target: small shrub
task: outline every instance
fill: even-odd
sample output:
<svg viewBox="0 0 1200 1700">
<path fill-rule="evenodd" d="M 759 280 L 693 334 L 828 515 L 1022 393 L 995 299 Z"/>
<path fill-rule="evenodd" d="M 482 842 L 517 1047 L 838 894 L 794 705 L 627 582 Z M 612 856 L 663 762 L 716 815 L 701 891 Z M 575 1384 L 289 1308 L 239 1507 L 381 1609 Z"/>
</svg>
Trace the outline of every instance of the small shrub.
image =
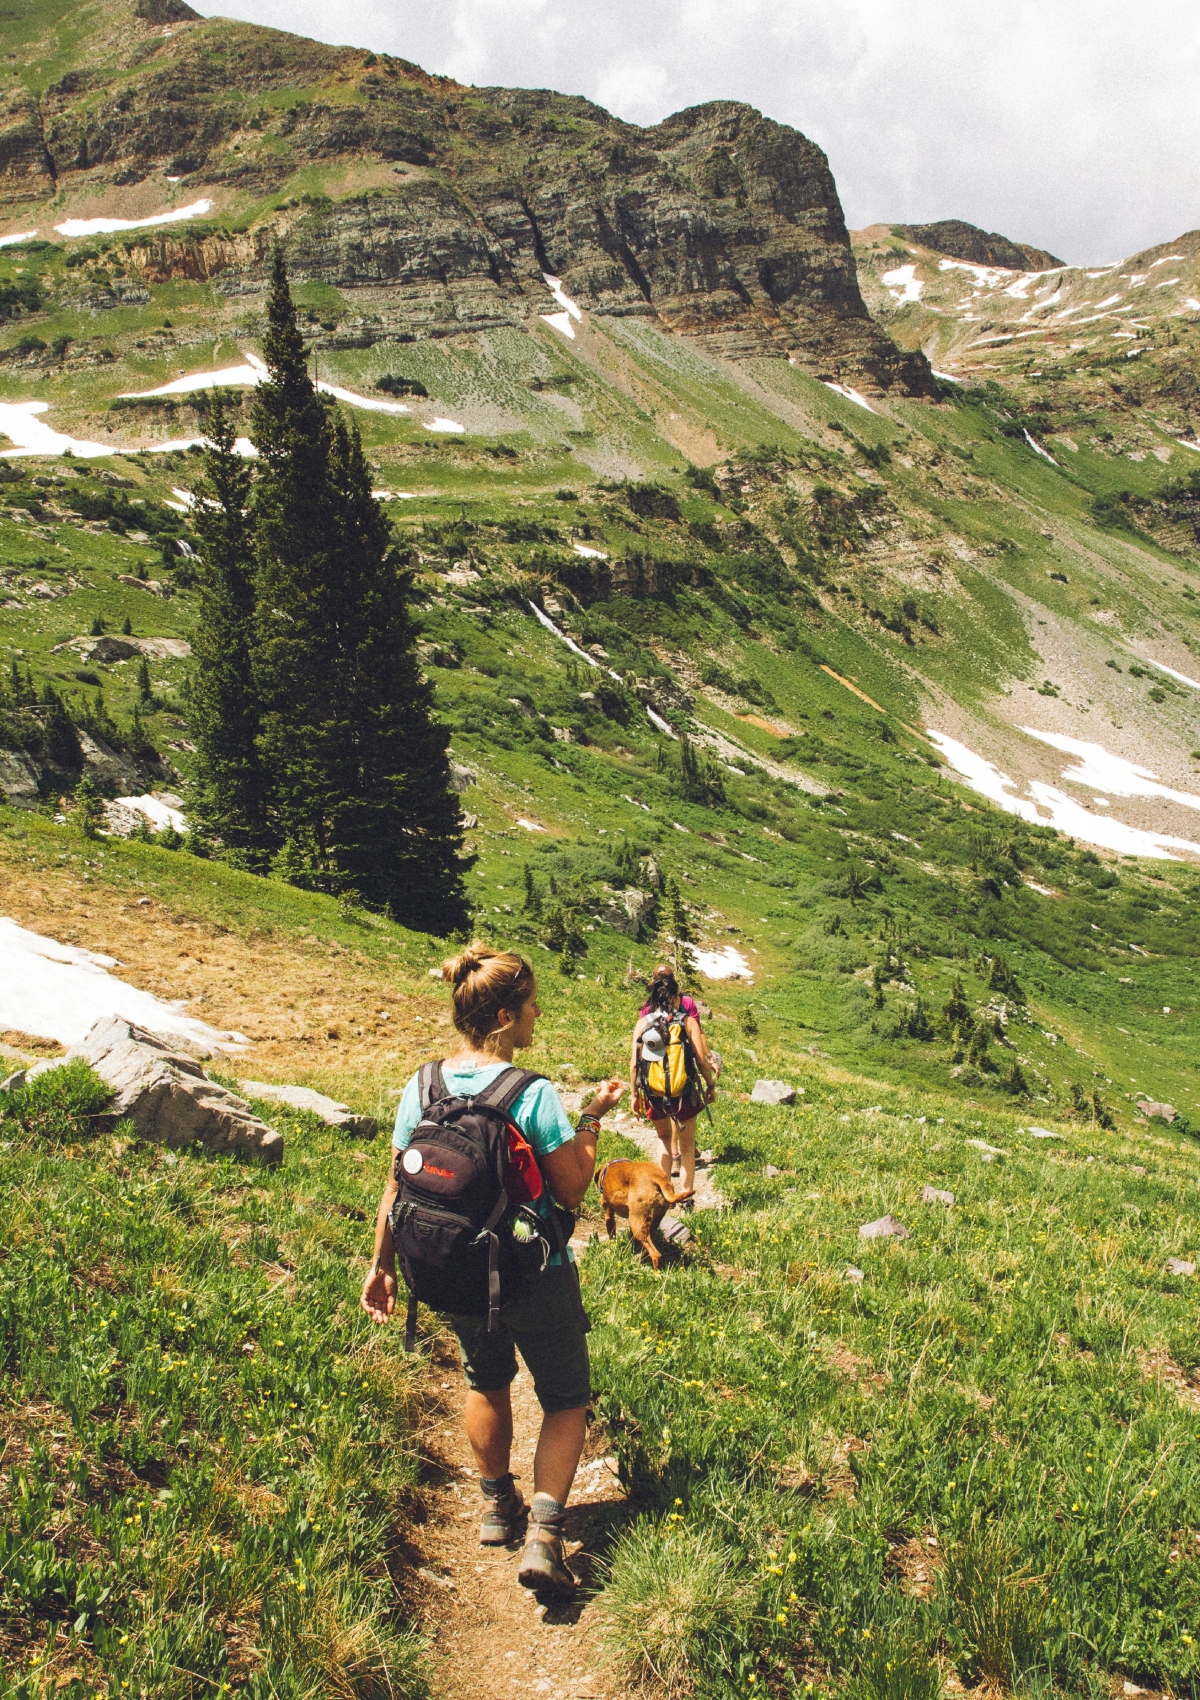
<svg viewBox="0 0 1200 1700">
<path fill-rule="evenodd" d="M 702 1672 L 717 1673 L 727 1666 L 723 1647 L 747 1617 L 751 1606 L 750 1592 L 738 1575 L 735 1554 L 708 1529 L 643 1521 L 635 1524 L 619 1543 L 611 1563 L 609 1583 L 605 1595 L 605 1636 L 610 1646 L 636 1680 L 653 1682 L 672 1696 L 689 1692 Z"/>
<path fill-rule="evenodd" d="M 75 1141 L 94 1132 L 96 1118 L 102 1115 L 112 1096 L 111 1091 L 83 1061 L 74 1061 L 48 1071 L 5 1097 L 2 1106 L 3 1116 L 16 1120 L 26 1134 L 62 1143 Z"/>
</svg>

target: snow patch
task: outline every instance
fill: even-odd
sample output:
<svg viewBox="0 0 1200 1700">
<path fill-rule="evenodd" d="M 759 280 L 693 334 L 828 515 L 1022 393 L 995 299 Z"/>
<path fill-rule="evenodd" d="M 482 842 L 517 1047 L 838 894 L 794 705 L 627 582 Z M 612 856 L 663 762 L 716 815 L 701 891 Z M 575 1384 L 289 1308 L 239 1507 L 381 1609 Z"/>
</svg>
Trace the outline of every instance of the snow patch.
<svg viewBox="0 0 1200 1700">
<path fill-rule="evenodd" d="M 581 557 L 593 559 L 607 560 L 608 556 L 603 552 L 576 542 L 572 547 L 574 552 Z"/>
<path fill-rule="evenodd" d="M 227 1050 L 238 1043 L 241 1036 L 220 1031 L 184 1014 L 184 1002 L 165 1002 L 114 977 L 108 970 L 121 966 L 114 958 L 55 941 L 22 928 L 10 918 L 0 918 L 0 1023 L 7 1028 L 53 1039 L 68 1047 L 80 1042 L 98 1020 L 117 1015 L 158 1033 L 180 1035 L 212 1049 Z"/>
<path fill-rule="evenodd" d="M 37 230 L 27 232 L 10 234 L 0 238 L 0 247 L 5 247 L 21 243 L 37 236 Z"/>
<path fill-rule="evenodd" d="M 1064 770 L 1062 779 L 1123 797 L 1158 797 L 1200 811 L 1200 795 L 1172 789 L 1161 784 L 1153 771 L 1138 766 L 1108 751 L 1100 744 L 1075 739 L 1066 735 L 1046 732 L 1024 727 L 1026 733 L 1044 743 L 1078 759 L 1079 766 Z"/>
<path fill-rule="evenodd" d="M 669 724 L 649 706 L 647 706 L 647 715 L 653 725 L 661 732 L 673 740 L 678 737 Z"/>
<path fill-rule="evenodd" d="M 963 384 L 963 380 L 950 374 L 936 370 L 931 368 L 933 376 L 940 380 L 950 382 L 960 386 Z"/>
<path fill-rule="evenodd" d="M 119 797 L 115 799 L 115 804 L 145 817 L 152 827 L 160 831 L 169 826 L 182 835 L 188 830 L 188 823 L 185 815 L 180 809 L 170 806 L 157 797 L 147 794 L 135 797 Z"/>
<path fill-rule="evenodd" d="M 1129 854 L 1154 859 L 1179 859 L 1175 851 L 1186 851 L 1200 856 L 1200 845 L 1190 840 L 1133 828 L 1115 819 L 1098 817 L 1056 788 L 1037 781 L 1029 782 L 1029 797 L 1016 796 L 1016 782 L 960 742 L 929 727 L 927 734 L 952 767 L 974 791 L 990 799 L 1006 812 L 1037 824 L 1048 825 L 1081 841 Z M 1111 773 L 1107 771 L 1105 789 L 1120 792 L 1120 786 L 1111 783 Z M 1047 734 L 1033 734 L 1052 742 Z"/>
<path fill-rule="evenodd" d="M 446 434 L 453 433 L 465 433 L 465 427 L 447 418 L 439 417 L 430 422 L 425 423 L 424 427 L 427 431 Z"/>
<path fill-rule="evenodd" d="M 581 309 L 564 291 L 560 279 L 547 273 L 543 273 L 544 279 L 557 304 L 572 318 L 581 323 L 583 316 Z"/>
<path fill-rule="evenodd" d="M 416 494 L 400 491 L 378 490 L 372 490 L 371 495 L 377 500 L 383 501 L 394 500 L 406 500 L 417 499 Z"/>
<path fill-rule="evenodd" d="M 883 275 L 881 280 L 888 289 L 893 301 L 899 304 L 920 300 L 924 282 L 916 277 L 916 266 L 912 264 L 896 268 Z"/>
<path fill-rule="evenodd" d="M 1040 456 L 1053 465 L 1058 466 L 1058 462 L 1040 445 L 1039 445 L 1026 428 L 1023 432 L 1023 434 L 1029 446 Z"/>
<path fill-rule="evenodd" d="M 569 315 L 566 311 L 554 314 L 543 314 L 539 315 L 543 320 L 566 336 L 570 340 L 575 340 L 575 332 Z"/>
<path fill-rule="evenodd" d="M 851 387 L 830 381 L 822 381 L 826 387 L 869 412 L 874 413 L 876 412 L 859 392 Z"/>
<path fill-rule="evenodd" d="M 544 833 L 549 830 L 542 825 L 522 817 L 518 817 L 516 823 L 520 827 L 533 832 L 540 832 Z"/>
<path fill-rule="evenodd" d="M 1158 661 L 1150 659 L 1150 664 L 1154 667 L 1193 689 L 1200 690 L 1200 683 L 1168 666 Z"/>
<path fill-rule="evenodd" d="M 37 416 L 48 411 L 49 403 L 39 400 L 15 403 L 0 403 L 0 433 L 10 438 L 17 447 L 0 452 L 0 457 L 7 458 L 24 454 L 62 455 L 68 448 L 75 457 L 88 458 L 111 455 L 121 451 L 112 445 L 83 441 L 54 430 Z"/>
<path fill-rule="evenodd" d="M 731 944 L 722 950 L 700 950 L 692 949 L 691 953 L 697 969 L 705 977 L 716 980 L 738 978 L 753 979 L 753 970 L 746 957 Z"/>
<path fill-rule="evenodd" d="M 213 448 L 212 441 L 204 436 L 195 436 L 148 445 L 144 451 L 129 451 L 116 448 L 106 451 L 112 453 L 144 452 L 155 453 L 185 451 L 192 447 Z M 258 458 L 259 450 L 248 437 L 239 437 L 234 440 L 233 451 L 244 458 Z"/>
<path fill-rule="evenodd" d="M 255 387 L 270 380 L 268 368 L 258 355 L 245 351 L 245 364 L 203 372 L 188 374 L 161 386 L 144 392 L 125 392 L 121 399 L 140 399 L 190 393 L 216 387 Z M 364 410 L 394 414 L 407 414 L 412 411 L 407 404 L 367 397 L 319 379 L 315 388 L 347 404 Z"/>
<path fill-rule="evenodd" d="M 991 288 L 1016 275 L 1011 269 L 990 267 L 956 260 L 944 259 L 939 263 L 939 270 L 943 272 L 951 270 L 963 270 L 972 274 L 980 287 Z"/>
<path fill-rule="evenodd" d="M 99 217 L 91 219 L 69 219 L 53 228 L 60 234 L 67 237 L 81 237 L 163 225 L 204 215 L 210 211 L 214 203 L 211 199 L 202 199 L 183 208 L 142 219 L 126 220 Z"/>
</svg>

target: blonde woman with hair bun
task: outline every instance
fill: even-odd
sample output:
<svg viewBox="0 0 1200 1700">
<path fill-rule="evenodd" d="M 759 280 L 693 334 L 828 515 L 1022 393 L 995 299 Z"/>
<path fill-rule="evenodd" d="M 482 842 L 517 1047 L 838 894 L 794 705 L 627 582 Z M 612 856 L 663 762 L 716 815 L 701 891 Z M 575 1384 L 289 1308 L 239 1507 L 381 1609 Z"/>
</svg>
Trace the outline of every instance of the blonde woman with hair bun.
<svg viewBox="0 0 1200 1700">
<path fill-rule="evenodd" d="M 548 1259 L 540 1276 L 500 1304 L 495 1331 L 477 1315 L 444 1314 L 457 1336 L 468 1389 L 464 1411 L 467 1436 L 479 1471 L 484 1504 L 480 1535 L 482 1545 L 501 1546 L 516 1540 L 529 1523 L 517 1579 L 525 1586 L 550 1597 L 569 1595 L 578 1584 L 562 1558 L 562 1531 L 566 1504 L 582 1450 L 591 1392 L 586 1330 L 573 1255 L 567 1245 Z M 391 1216 L 401 1186 L 402 1159 L 425 1113 L 422 1080 L 438 1082 L 447 1097 L 477 1105 L 513 1068 L 514 1053 L 531 1045 L 540 1012 L 533 969 L 521 956 L 476 942 L 443 964 L 442 975 L 451 988 L 452 1020 L 463 1042 L 441 1065 L 427 1065 L 409 1080 L 399 1103 L 393 1140 L 397 1166 L 384 1191 L 377 1218 L 374 1256 L 360 1301 L 375 1323 L 386 1324 L 394 1313 L 398 1288 Z M 533 1075 L 505 1109 L 510 1121 L 524 1138 L 544 1184 L 538 1205 L 573 1212 L 582 1203 L 593 1177 L 601 1118 L 620 1101 L 624 1084 L 615 1078 L 602 1083 L 572 1129 L 551 1081 Z M 520 1351 L 544 1414 L 535 1456 L 533 1507 L 527 1508 L 510 1470 L 513 1425 L 510 1390 Z"/>
</svg>

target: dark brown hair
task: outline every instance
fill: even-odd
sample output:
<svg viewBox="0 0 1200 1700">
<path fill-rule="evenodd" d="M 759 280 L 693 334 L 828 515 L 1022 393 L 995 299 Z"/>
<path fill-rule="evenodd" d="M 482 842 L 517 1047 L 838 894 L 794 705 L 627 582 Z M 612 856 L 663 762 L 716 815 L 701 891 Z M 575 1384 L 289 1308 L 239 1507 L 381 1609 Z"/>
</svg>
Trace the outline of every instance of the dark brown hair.
<svg viewBox="0 0 1200 1700">
<path fill-rule="evenodd" d="M 479 942 L 473 942 L 458 957 L 446 959 L 442 965 L 442 977 L 453 986 L 453 1024 L 477 1049 L 486 1049 L 488 1041 L 500 1030 L 499 1012 L 506 1009 L 516 1015 L 534 992 L 534 977 L 531 965 L 516 953 L 497 951 Z"/>
<path fill-rule="evenodd" d="M 680 993 L 678 982 L 673 968 L 668 965 L 661 965 L 655 969 L 650 981 L 647 998 L 650 1010 L 669 1012 Z"/>
</svg>

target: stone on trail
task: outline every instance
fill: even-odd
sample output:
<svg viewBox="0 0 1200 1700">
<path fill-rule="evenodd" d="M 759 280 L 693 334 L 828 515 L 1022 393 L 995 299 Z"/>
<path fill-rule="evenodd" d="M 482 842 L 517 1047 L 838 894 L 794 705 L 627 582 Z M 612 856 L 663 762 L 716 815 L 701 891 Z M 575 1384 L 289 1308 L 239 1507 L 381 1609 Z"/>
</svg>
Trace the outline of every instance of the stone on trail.
<svg viewBox="0 0 1200 1700">
<path fill-rule="evenodd" d="M 219 1152 L 254 1156 L 268 1163 L 278 1163 L 283 1157 L 283 1137 L 256 1117 L 242 1098 L 206 1077 L 197 1060 L 174 1048 L 171 1039 L 140 1027 L 116 1015 L 96 1022 L 83 1041 L 69 1050 L 62 1061 L 84 1060 L 115 1094 L 111 1114 L 131 1119 L 139 1138 L 179 1149 L 196 1142 Z"/>
<path fill-rule="evenodd" d="M 1195 1274 L 1196 1266 L 1194 1262 L 1183 1259 L 1172 1257 L 1166 1261 L 1166 1272 L 1172 1275 L 1184 1277 L 1190 1277 Z"/>
<path fill-rule="evenodd" d="M 355 1137 L 374 1139 L 379 1131 L 375 1118 L 353 1112 L 348 1106 L 311 1089 L 290 1085 L 280 1085 L 242 1079 L 238 1084 L 247 1097 L 281 1103 L 298 1110 L 312 1112 L 328 1125 Z"/>
<path fill-rule="evenodd" d="M 779 1080 L 757 1080 L 754 1086 L 750 1098 L 751 1102 L 778 1106 L 789 1105 L 795 1102 L 797 1095 L 797 1088 Z"/>
<path fill-rule="evenodd" d="M 1040 1127 L 1031 1125 L 1025 1131 L 1032 1137 L 1036 1139 L 1050 1139 L 1062 1137 L 1056 1132 Z"/>
<path fill-rule="evenodd" d="M 859 1237 L 868 1240 L 891 1236 L 906 1239 L 911 1238 L 910 1231 L 890 1213 L 878 1219 L 859 1227 Z"/>
<path fill-rule="evenodd" d="M 923 1190 L 922 1198 L 924 1202 L 937 1202 L 951 1207 L 955 1202 L 955 1196 L 953 1192 L 935 1188 L 927 1183 Z"/>
</svg>

